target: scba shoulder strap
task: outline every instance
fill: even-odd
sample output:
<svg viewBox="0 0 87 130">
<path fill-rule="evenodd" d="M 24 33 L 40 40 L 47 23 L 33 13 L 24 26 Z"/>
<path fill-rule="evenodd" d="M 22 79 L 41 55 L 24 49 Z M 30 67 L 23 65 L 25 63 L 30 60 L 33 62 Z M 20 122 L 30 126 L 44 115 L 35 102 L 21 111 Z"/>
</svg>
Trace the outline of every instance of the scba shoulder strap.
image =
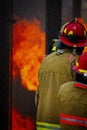
<svg viewBox="0 0 87 130">
<path fill-rule="evenodd" d="M 66 50 L 64 49 L 58 49 L 56 53 L 57 55 L 61 55 L 61 54 L 65 53 Z"/>
</svg>

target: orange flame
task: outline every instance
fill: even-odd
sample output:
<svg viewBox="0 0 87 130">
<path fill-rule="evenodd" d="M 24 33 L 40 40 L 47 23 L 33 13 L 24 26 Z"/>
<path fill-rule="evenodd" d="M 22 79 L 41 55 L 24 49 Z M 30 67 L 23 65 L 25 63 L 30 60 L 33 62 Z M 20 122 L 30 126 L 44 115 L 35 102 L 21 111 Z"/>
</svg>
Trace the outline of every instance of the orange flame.
<svg viewBox="0 0 87 130">
<path fill-rule="evenodd" d="M 82 18 L 78 17 L 78 21 L 83 24 L 86 30 L 87 30 L 87 22 L 85 22 Z"/>
<path fill-rule="evenodd" d="M 13 108 L 12 113 L 12 130 L 35 130 L 35 126 L 36 128 L 35 123 L 35 122 L 32 118 L 28 117 L 29 116 L 24 117 Z"/>
<path fill-rule="evenodd" d="M 78 17 L 79 22 L 81 22 L 84 26 L 87 32 L 87 22 L 86 22 L 81 18 Z M 87 52 L 87 46 L 85 46 L 83 51 L 84 52 L 82 53 Z"/>
<path fill-rule="evenodd" d="M 38 84 L 38 71 L 41 63 L 45 55 L 45 32 L 43 32 L 40 26 L 40 22 L 39 21 L 35 19 L 31 21 L 29 21 L 25 19 L 18 21 L 13 27 L 13 59 L 13 76 L 17 76 L 19 72 L 20 76 L 22 85 L 28 89 L 29 90 L 34 91 L 32 90 L 36 91 Z"/>
<path fill-rule="evenodd" d="M 83 51 L 84 52 L 82 53 L 87 52 L 87 46 L 86 46 Z"/>
</svg>

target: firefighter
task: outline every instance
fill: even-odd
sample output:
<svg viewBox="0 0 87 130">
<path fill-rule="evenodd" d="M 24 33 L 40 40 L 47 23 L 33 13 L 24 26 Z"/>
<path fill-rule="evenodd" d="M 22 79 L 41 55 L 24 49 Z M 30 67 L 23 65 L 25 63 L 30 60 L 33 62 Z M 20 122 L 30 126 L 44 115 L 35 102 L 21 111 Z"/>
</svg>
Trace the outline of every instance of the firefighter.
<svg viewBox="0 0 87 130">
<path fill-rule="evenodd" d="M 60 39 L 53 39 L 51 44 L 49 46 L 48 54 L 49 54 L 53 52 L 58 51 L 56 50 L 60 47 L 61 43 Z M 62 31 L 65 25 L 69 23 L 68 22 L 66 23 L 61 27 L 61 31 Z"/>
<path fill-rule="evenodd" d="M 74 66 L 73 64 L 73 69 L 75 72 L 74 77 L 75 77 L 74 79 L 76 80 L 68 82 L 63 84 L 60 88 L 58 95 L 58 103 L 59 107 L 58 108 L 59 114 L 59 118 L 61 126 L 61 130 L 87 130 L 87 52 L 84 53 L 79 57 L 78 61 Z"/>
<path fill-rule="evenodd" d="M 58 49 L 61 41 L 58 39 L 53 39 L 52 42 L 49 47 L 48 54 L 52 53 L 53 52 L 57 51 L 57 47 Z"/>
<path fill-rule="evenodd" d="M 61 85 L 66 82 L 71 81 L 73 80 L 71 74 L 70 70 L 71 64 L 73 61 L 73 60 L 77 59 L 82 52 L 85 45 L 87 45 L 87 36 L 86 31 L 83 25 L 75 18 L 75 19 L 66 24 L 60 29 L 60 33 L 59 38 L 61 42 L 59 44 L 59 49 L 57 49 L 57 51 L 52 53 L 47 56 L 46 57 L 41 64 L 38 75 L 39 85 L 36 94 L 35 98 L 35 102 L 37 107 L 37 113 L 36 118 L 37 130 L 43 130 L 47 129 L 51 130 L 53 128 L 54 130 L 57 129 L 59 130 L 60 128 L 59 124 L 58 126 L 57 106 L 57 94 L 59 90 L 60 85 Z"/>
</svg>

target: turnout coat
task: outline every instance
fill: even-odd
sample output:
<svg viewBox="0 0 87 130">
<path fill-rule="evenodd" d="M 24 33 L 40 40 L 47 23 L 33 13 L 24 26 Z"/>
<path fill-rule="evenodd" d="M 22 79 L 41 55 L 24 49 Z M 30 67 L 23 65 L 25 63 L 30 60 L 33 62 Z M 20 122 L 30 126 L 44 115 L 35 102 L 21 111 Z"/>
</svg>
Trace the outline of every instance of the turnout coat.
<svg viewBox="0 0 87 130">
<path fill-rule="evenodd" d="M 37 107 L 36 124 L 37 122 L 37 130 L 45 130 L 45 128 L 50 129 L 52 129 L 53 127 L 54 130 L 58 128 L 59 130 L 60 126 L 58 124 L 58 117 L 57 112 L 58 114 L 57 107 L 57 96 L 59 89 L 62 84 L 66 82 L 74 80 L 72 79 L 71 70 L 71 63 L 80 56 L 76 55 L 74 55 L 72 54 L 72 50 L 68 50 L 68 49 L 66 50 L 59 50 L 48 55 L 43 61 L 40 67 L 38 76 L 39 80 L 39 85 L 38 90 L 37 90 L 35 99 Z"/>
<path fill-rule="evenodd" d="M 60 121 L 61 129 L 62 130 L 87 130 L 87 85 L 80 83 L 81 82 L 71 81 L 73 82 L 64 83 L 60 88 L 57 100 L 57 103 L 59 107 L 58 108 L 58 117 Z"/>
</svg>

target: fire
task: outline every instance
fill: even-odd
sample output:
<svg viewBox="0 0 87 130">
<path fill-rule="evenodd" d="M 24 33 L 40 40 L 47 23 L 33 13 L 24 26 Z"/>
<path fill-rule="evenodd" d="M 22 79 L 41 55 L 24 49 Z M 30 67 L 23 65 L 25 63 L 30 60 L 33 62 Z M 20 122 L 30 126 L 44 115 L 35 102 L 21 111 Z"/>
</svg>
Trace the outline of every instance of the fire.
<svg viewBox="0 0 87 130">
<path fill-rule="evenodd" d="M 87 52 L 87 46 L 86 46 L 83 51 L 84 52 L 82 53 Z"/>
<path fill-rule="evenodd" d="M 78 18 L 79 22 L 81 22 L 84 26 L 87 32 L 87 22 L 85 22 L 82 18 Z M 86 46 L 83 51 L 84 52 L 82 53 L 87 52 L 87 46 Z"/>
<path fill-rule="evenodd" d="M 14 109 L 16 108 L 13 108 L 12 113 L 12 130 L 35 130 L 35 122 L 32 118 L 28 117 L 29 116 L 24 117 L 18 112 Z"/>
<path fill-rule="evenodd" d="M 85 22 L 82 18 L 78 17 L 78 21 L 83 24 L 86 30 L 87 30 L 87 22 Z"/>
<path fill-rule="evenodd" d="M 12 52 L 13 58 L 13 77 L 17 76 L 19 73 L 21 80 L 21 84 L 27 89 L 31 91 L 35 91 L 37 90 L 38 82 L 38 72 L 40 65 L 40 64 L 45 56 L 45 32 L 43 31 L 42 30 L 40 26 L 40 21 L 39 21 L 35 19 L 31 21 L 28 21 L 27 19 L 23 19 L 14 24 L 13 29 L 13 48 Z"/>
</svg>

